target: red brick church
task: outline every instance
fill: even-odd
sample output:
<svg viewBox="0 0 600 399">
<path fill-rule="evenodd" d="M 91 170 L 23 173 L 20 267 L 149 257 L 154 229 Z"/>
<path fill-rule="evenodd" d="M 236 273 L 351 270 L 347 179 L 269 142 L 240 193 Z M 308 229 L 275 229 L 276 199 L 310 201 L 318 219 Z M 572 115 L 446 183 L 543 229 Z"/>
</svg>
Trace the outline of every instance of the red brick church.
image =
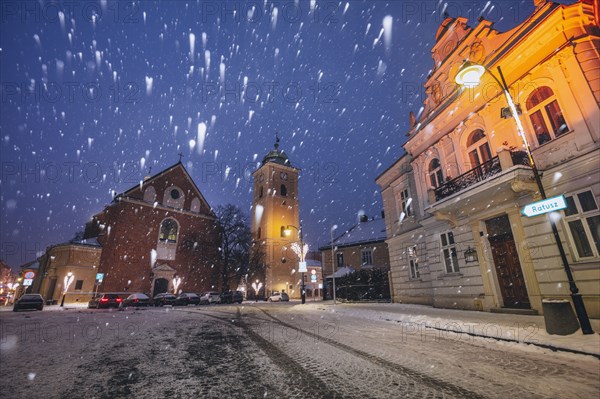
<svg viewBox="0 0 600 399">
<path fill-rule="evenodd" d="M 218 261 L 219 236 L 216 216 L 181 162 L 174 165 L 120 194 L 86 225 L 85 238 L 96 238 L 102 249 L 97 273 L 104 273 L 103 281 L 98 288 L 99 292 L 144 292 L 154 295 L 161 292 L 173 292 L 175 281 L 180 281 L 176 292 L 199 292 L 217 289 L 219 285 Z"/>
</svg>

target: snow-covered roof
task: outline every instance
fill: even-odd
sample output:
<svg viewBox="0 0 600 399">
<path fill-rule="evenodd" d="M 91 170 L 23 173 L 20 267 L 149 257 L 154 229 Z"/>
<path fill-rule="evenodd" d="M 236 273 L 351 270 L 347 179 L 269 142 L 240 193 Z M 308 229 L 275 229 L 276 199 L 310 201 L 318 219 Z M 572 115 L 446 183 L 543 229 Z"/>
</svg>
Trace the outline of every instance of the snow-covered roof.
<svg viewBox="0 0 600 399">
<path fill-rule="evenodd" d="M 312 259 L 306 259 L 307 267 L 320 267 L 322 266 L 321 261 L 316 260 Z"/>
<path fill-rule="evenodd" d="M 362 222 L 360 222 L 348 230 L 343 234 L 334 240 L 334 245 L 338 247 L 343 247 L 356 245 L 373 242 L 384 241 L 387 239 L 386 232 L 385 219 L 380 218 Z M 330 246 L 328 245 L 319 249 L 324 250 L 330 248 Z"/>
<path fill-rule="evenodd" d="M 326 276 L 325 278 L 327 279 L 336 278 L 340 278 L 345 276 L 355 271 L 354 270 L 354 269 L 344 266 L 345 267 L 340 267 L 336 272 L 331 275 Z"/>
<path fill-rule="evenodd" d="M 98 242 L 97 237 L 90 237 L 92 238 L 82 239 L 77 239 L 71 240 L 68 244 L 88 245 L 89 246 L 101 247 L 101 244 Z"/>
</svg>

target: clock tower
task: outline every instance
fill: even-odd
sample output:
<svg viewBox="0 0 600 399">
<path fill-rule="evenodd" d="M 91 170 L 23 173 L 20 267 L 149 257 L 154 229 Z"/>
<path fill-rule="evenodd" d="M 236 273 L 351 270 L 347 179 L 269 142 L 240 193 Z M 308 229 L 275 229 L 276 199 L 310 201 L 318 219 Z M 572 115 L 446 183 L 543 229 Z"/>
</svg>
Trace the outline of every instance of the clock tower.
<svg viewBox="0 0 600 399">
<path fill-rule="evenodd" d="M 254 241 L 261 244 L 265 254 L 265 260 L 267 267 L 265 273 L 265 293 L 268 297 L 272 291 L 286 292 L 292 298 L 300 298 L 300 275 L 297 271 L 298 265 L 298 259 L 289 246 L 294 242 L 298 242 L 299 215 L 298 196 L 298 174 L 299 170 L 292 165 L 286 153 L 279 149 L 279 137 L 276 136 L 274 148 L 266 154 L 262 161 L 262 165 L 253 173 L 254 187 L 252 214 L 252 233 Z M 293 226 L 288 237 L 285 231 L 287 226 Z"/>
</svg>

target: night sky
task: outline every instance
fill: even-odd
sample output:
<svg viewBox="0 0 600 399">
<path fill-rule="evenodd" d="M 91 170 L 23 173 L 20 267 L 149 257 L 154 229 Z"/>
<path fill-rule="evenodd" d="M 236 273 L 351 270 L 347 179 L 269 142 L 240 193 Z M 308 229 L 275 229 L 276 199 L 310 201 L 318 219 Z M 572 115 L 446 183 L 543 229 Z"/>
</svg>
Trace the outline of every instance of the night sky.
<svg viewBox="0 0 600 399">
<path fill-rule="evenodd" d="M 330 225 L 338 224 L 341 230 L 355 223 L 360 212 L 378 217 L 383 205 L 374 179 L 401 155 L 411 111 L 418 113 L 423 101 L 422 86 L 433 66 L 430 51 L 444 14 L 468 16 L 473 26 L 480 14 L 496 23 L 496 28 L 506 31 L 525 19 L 533 9 L 533 0 L 444 2 L 440 1 L 267 1 L 251 2 L 185 1 L 87 1 L 68 6 L 36 1 L 3 1 L 0 18 L 1 128 L 1 257 L 13 267 L 34 259 L 46 246 L 69 240 L 118 193 L 138 184 L 151 167 L 152 175 L 177 162 L 181 151 L 184 164 L 212 207 L 232 202 L 251 214 L 251 174 L 274 143 L 275 131 L 294 166 L 301 168 L 300 192 L 301 216 L 307 241 L 313 249 L 328 242 Z"/>
</svg>

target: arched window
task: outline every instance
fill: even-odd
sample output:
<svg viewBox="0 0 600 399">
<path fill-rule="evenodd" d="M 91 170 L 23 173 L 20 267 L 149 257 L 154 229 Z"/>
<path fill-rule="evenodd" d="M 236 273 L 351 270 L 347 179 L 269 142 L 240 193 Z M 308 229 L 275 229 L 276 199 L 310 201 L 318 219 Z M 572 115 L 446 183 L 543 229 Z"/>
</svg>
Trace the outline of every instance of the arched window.
<svg viewBox="0 0 600 399">
<path fill-rule="evenodd" d="M 201 204 L 199 199 L 198 198 L 194 198 L 191 203 L 190 211 L 192 212 L 199 213 L 200 211 Z"/>
<path fill-rule="evenodd" d="M 487 138 L 485 134 L 482 129 L 477 129 L 471 133 L 467 141 L 467 149 L 472 169 L 492 159 L 492 155 Z"/>
<path fill-rule="evenodd" d="M 261 239 L 261 234 L 262 232 L 261 227 L 258 227 L 257 232 L 257 239 Z"/>
<path fill-rule="evenodd" d="M 178 227 L 177 222 L 173 219 L 165 219 L 161 225 L 159 239 L 160 242 L 172 243 L 176 243 L 177 239 Z"/>
<path fill-rule="evenodd" d="M 286 229 L 285 226 L 281 226 L 280 231 L 280 236 L 283 237 L 287 237 L 286 233 Z"/>
<path fill-rule="evenodd" d="M 154 203 L 156 199 L 156 192 L 154 187 L 153 186 L 149 186 L 144 190 L 144 194 L 143 198 L 144 202 L 150 203 Z"/>
<path fill-rule="evenodd" d="M 541 145 L 556 138 L 569 131 L 561 109 L 553 92 L 549 87 L 545 86 L 538 88 L 531 93 L 527 100 L 526 104 L 529 116 L 539 145 Z"/>
<path fill-rule="evenodd" d="M 287 188 L 285 184 L 281 184 L 281 188 L 280 192 L 281 196 L 287 196 Z"/>
<path fill-rule="evenodd" d="M 444 178 L 440 163 L 438 159 L 434 158 L 429 164 L 428 173 L 431 185 L 433 188 L 437 188 L 441 186 L 444 182 Z"/>
<path fill-rule="evenodd" d="M 264 190 L 263 186 L 261 186 L 259 192 L 259 198 L 262 198 L 264 194 Z"/>
</svg>

